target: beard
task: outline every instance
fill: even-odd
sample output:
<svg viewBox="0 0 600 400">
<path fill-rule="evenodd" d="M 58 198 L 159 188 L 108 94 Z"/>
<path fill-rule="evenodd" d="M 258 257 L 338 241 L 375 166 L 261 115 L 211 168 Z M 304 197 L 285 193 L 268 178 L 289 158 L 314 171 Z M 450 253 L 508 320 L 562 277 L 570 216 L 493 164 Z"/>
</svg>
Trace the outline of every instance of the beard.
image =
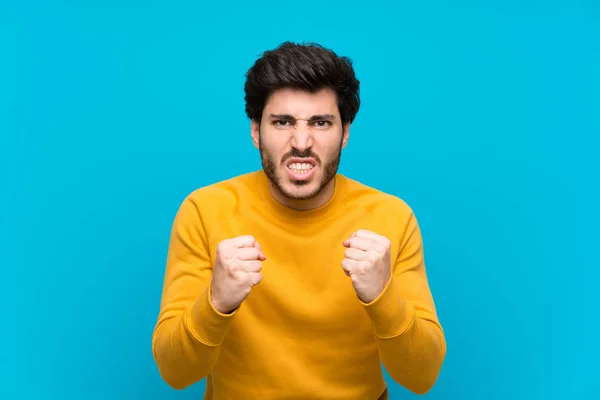
<svg viewBox="0 0 600 400">
<path fill-rule="evenodd" d="M 293 148 L 289 153 L 285 154 L 279 162 L 276 161 L 274 156 L 264 149 L 260 133 L 259 134 L 259 148 L 263 170 L 270 181 L 277 189 L 278 191 L 290 200 L 310 200 L 319 194 L 336 175 L 338 170 L 341 158 L 342 144 L 343 136 L 336 151 L 327 157 L 324 167 L 320 158 L 311 149 L 301 152 Z M 318 167 L 322 167 L 323 174 L 316 188 L 310 192 L 296 193 L 287 190 L 282 183 L 283 177 L 277 175 L 277 165 L 284 165 L 285 160 L 293 157 L 306 158 L 313 158 L 316 162 Z M 313 180 L 291 180 L 290 182 L 297 188 L 311 184 Z"/>
</svg>

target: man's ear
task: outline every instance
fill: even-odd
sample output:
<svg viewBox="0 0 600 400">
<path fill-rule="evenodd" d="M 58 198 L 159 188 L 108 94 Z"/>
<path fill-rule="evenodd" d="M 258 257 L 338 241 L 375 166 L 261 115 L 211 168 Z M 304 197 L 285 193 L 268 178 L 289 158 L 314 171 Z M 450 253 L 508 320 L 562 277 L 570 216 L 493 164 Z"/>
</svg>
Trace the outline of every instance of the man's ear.
<svg viewBox="0 0 600 400">
<path fill-rule="evenodd" d="M 350 123 L 346 123 L 345 125 L 344 123 L 343 133 L 342 148 L 345 148 L 349 139 L 350 129 Z"/>
<path fill-rule="evenodd" d="M 251 122 L 251 137 L 254 145 L 258 150 L 259 148 L 259 143 L 260 127 L 260 123 L 253 119 Z"/>
</svg>

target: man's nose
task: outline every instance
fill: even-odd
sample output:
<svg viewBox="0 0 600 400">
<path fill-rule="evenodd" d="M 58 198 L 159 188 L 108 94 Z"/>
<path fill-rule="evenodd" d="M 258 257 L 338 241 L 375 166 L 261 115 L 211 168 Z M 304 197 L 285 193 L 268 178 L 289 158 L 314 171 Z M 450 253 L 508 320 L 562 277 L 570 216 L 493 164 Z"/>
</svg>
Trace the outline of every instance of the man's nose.
<svg viewBox="0 0 600 400">
<path fill-rule="evenodd" d="M 302 152 L 312 147 L 313 143 L 312 133 L 311 133 L 309 128 L 304 124 L 299 123 L 295 128 L 291 140 L 291 145 L 296 149 L 301 152 Z"/>
</svg>

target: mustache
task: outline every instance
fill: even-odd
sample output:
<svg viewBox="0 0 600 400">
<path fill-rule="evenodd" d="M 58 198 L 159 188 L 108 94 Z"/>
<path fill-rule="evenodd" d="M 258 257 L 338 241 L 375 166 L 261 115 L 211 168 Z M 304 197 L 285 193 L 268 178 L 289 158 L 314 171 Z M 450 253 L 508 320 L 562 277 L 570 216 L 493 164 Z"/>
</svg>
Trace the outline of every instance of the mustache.
<svg viewBox="0 0 600 400">
<path fill-rule="evenodd" d="M 293 148 L 291 152 L 288 153 L 282 157 L 282 164 L 286 161 L 291 158 L 311 158 L 315 160 L 318 164 L 321 164 L 321 161 L 317 154 L 316 154 L 310 149 L 308 149 L 302 152 L 298 151 L 298 150 Z"/>
</svg>

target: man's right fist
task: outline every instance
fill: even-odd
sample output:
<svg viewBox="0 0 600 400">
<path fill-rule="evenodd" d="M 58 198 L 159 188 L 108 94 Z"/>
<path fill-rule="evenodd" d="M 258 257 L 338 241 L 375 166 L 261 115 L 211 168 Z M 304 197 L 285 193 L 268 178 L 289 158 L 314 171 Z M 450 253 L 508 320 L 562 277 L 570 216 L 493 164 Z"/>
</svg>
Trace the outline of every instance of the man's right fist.
<svg viewBox="0 0 600 400">
<path fill-rule="evenodd" d="M 224 314 L 229 314 L 239 307 L 249 294 L 252 287 L 258 284 L 262 279 L 261 271 L 262 263 L 266 258 L 254 236 L 242 236 L 235 238 L 223 240 L 217 245 L 216 258 L 214 265 L 211 288 L 211 297 L 212 303 L 216 310 Z"/>
</svg>

